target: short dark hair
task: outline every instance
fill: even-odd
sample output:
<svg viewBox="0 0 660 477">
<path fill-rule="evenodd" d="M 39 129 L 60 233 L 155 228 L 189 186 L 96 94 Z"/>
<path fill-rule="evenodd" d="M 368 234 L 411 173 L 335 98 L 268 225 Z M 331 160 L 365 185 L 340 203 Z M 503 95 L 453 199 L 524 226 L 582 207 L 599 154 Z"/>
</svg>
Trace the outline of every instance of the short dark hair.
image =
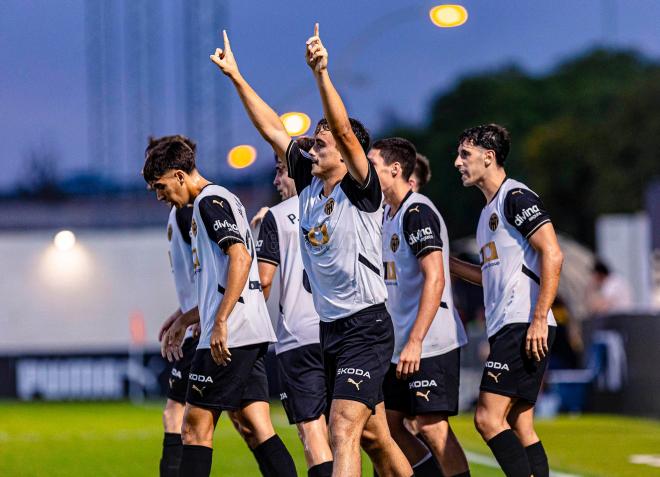
<svg viewBox="0 0 660 477">
<path fill-rule="evenodd" d="M 196 152 L 196 143 L 189 138 L 183 135 L 171 135 L 159 137 L 149 136 L 148 140 L 148 144 L 145 150 L 145 158 L 151 149 L 157 146 L 166 142 L 182 141 L 186 144 L 191 148 L 193 152 Z"/>
<path fill-rule="evenodd" d="M 160 141 L 151 148 L 147 147 L 145 162 L 142 173 L 145 180 L 148 183 L 154 182 L 164 175 L 169 170 L 181 170 L 189 174 L 195 169 L 195 145 L 191 140 L 192 147 L 183 138 L 172 138 L 174 139 Z"/>
<path fill-rule="evenodd" d="M 497 124 L 491 123 L 492 124 L 482 125 L 466 129 L 462 133 L 459 137 L 458 145 L 466 141 L 473 145 L 492 150 L 495 152 L 497 165 L 503 166 L 510 149 L 510 134 L 506 128 Z"/>
<path fill-rule="evenodd" d="M 398 137 L 392 137 L 378 140 L 372 145 L 372 149 L 378 149 L 386 165 L 390 165 L 397 161 L 401 164 L 403 177 L 407 182 L 413 173 L 415 166 L 417 153 L 414 145 L 406 139 Z"/>
<path fill-rule="evenodd" d="M 370 135 L 368 131 L 362 123 L 356 119 L 352 118 L 348 118 L 353 132 L 357 138 L 365 153 L 365 154 L 369 151 L 371 143 Z M 326 118 L 322 118 L 317 124 L 315 131 L 315 135 L 324 130 L 330 131 L 330 128 Z"/>
<path fill-rule="evenodd" d="M 431 173 L 430 162 L 427 157 L 417 152 L 415 165 L 413 173 L 417 178 L 417 183 L 419 189 L 423 188 L 430 180 L 432 175 Z"/>
</svg>

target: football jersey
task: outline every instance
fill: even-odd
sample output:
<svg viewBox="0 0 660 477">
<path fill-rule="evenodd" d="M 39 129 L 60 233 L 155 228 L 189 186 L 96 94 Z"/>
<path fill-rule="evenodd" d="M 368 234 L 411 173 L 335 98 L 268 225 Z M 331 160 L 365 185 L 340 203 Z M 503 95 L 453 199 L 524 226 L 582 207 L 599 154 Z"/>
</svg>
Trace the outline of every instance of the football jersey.
<svg viewBox="0 0 660 477">
<path fill-rule="evenodd" d="M 488 337 L 492 336 L 504 326 L 513 323 L 526 323 L 531 321 L 540 288 L 540 261 L 538 252 L 532 247 L 528 240 L 542 225 L 551 221 L 539 197 L 525 185 L 513 179 L 506 178 L 493 198 L 482 210 L 477 228 L 477 243 L 480 250 L 480 256 L 487 330 Z M 548 324 L 555 327 L 556 323 L 551 309 L 548 313 Z"/>
<path fill-rule="evenodd" d="M 277 341 L 275 348 L 277 354 L 309 344 L 319 343 L 319 318 L 314 307 L 309 280 L 303 267 L 299 239 L 299 205 L 298 196 L 294 196 L 270 208 L 262 222 L 256 247 L 258 260 L 274 265 L 279 267 L 280 283 L 279 314 L 276 331 Z"/>
<path fill-rule="evenodd" d="M 195 277 L 192 260 L 190 229 L 193 211 L 193 206 L 185 206 L 179 209 L 173 207 L 170 212 L 167 228 L 167 236 L 169 244 L 169 259 L 180 309 L 183 314 L 197 306 L 197 292 L 195 284 Z M 192 326 L 186 330 L 185 338 L 192 337 Z"/>
<path fill-rule="evenodd" d="M 228 245 L 239 242 L 245 246 L 252 257 L 249 274 L 239 299 L 229 316 L 227 323 L 228 335 L 228 344 L 229 348 L 276 341 L 261 288 L 253 240 L 243 205 L 236 196 L 223 187 L 210 183 L 201 192 L 195 200 L 191 226 L 193 265 L 196 274 L 201 331 L 198 349 L 209 348 L 211 335 L 217 313 L 227 285 L 229 258 L 225 251 Z"/>
<path fill-rule="evenodd" d="M 465 331 L 457 311 L 454 306 L 449 269 L 449 246 L 447 229 L 441 215 L 433 204 L 426 196 L 410 191 L 403 200 L 394 216 L 390 217 L 391 207 L 385 206 L 383 225 L 383 264 L 388 295 L 387 307 L 393 321 L 395 336 L 395 344 L 392 362 L 397 363 L 416 320 L 423 289 L 424 279 L 419 263 L 420 258 L 434 251 L 442 251 L 445 283 L 440 306 L 422 344 L 422 359 L 443 354 L 464 345 L 467 341 Z"/>
<path fill-rule="evenodd" d="M 312 158 L 292 141 L 287 150 L 288 174 L 294 179 L 299 196 L 300 245 L 303 264 L 309 278 L 315 307 L 321 321 L 329 322 L 349 316 L 372 305 L 386 303 L 387 293 L 380 267 L 382 263 L 381 241 L 382 213 L 382 193 L 374 166 L 369 162 L 369 173 L 365 184 L 361 185 L 347 173 L 328 198 L 323 195 L 323 181 L 311 175 Z"/>
</svg>

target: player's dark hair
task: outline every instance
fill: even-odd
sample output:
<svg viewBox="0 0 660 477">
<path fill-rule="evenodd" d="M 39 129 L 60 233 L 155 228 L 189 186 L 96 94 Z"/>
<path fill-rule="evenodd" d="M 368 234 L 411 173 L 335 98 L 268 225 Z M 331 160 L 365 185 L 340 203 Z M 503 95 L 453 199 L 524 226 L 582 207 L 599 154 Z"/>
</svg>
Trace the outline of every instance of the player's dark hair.
<svg viewBox="0 0 660 477">
<path fill-rule="evenodd" d="M 351 128 L 353 132 L 357 138 L 365 153 L 366 154 L 370 148 L 371 142 L 370 135 L 368 131 L 362 123 L 356 119 L 353 118 L 349 118 Z M 317 135 L 320 131 L 325 130 L 330 131 L 329 125 L 326 119 L 322 118 L 317 124 L 315 131 Z"/>
<path fill-rule="evenodd" d="M 417 152 L 416 158 L 415 165 L 413 173 L 417 179 L 418 188 L 421 190 L 431 179 L 431 172 L 430 163 L 427 157 Z"/>
<path fill-rule="evenodd" d="M 171 142 L 182 141 L 186 144 L 191 148 L 193 152 L 196 152 L 196 143 L 189 138 L 183 135 L 171 135 L 159 137 L 149 136 L 148 140 L 148 144 L 145 150 L 145 158 L 150 150 L 159 145 L 167 142 Z"/>
<path fill-rule="evenodd" d="M 471 144 L 495 151 L 496 161 L 499 166 L 503 166 L 510 149 L 510 134 L 507 129 L 502 126 L 495 124 L 487 124 L 469 128 L 463 131 L 459 137 L 458 143 L 459 145 L 466 141 Z"/>
<path fill-rule="evenodd" d="M 594 264 L 593 269 L 594 272 L 601 275 L 606 276 L 610 275 L 610 270 L 608 266 L 601 260 L 597 259 Z"/>
<path fill-rule="evenodd" d="M 397 162 L 401 165 L 403 178 L 407 181 L 413 173 L 415 166 L 417 153 L 414 145 L 406 139 L 398 137 L 392 137 L 378 140 L 372 145 L 372 149 L 377 149 L 384 160 L 385 164 L 390 165 Z"/>
<path fill-rule="evenodd" d="M 307 136 L 300 136 L 295 139 L 295 141 L 301 150 L 307 152 L 313 147 L 314 143 L 314 138 Z M 279 159 L 277 155 L 278 154 L 274 154 L 275 163 L 279 163 Z M 286 161 L 283 161 L 283 165 L 286 167 L 287 166 Z"/>
<path fill-rule="evenodd" d="M 181 170 L 189 174 L 195 169 L 195 145 L 191 141 L 193 148 L 181 138 L 162 141 L 151 148 L 147 147 L 146 158 L 142 173 L 145 180 L 148 183 L 154 182 L 164 175 L 169 170 Z"/>
</svg>

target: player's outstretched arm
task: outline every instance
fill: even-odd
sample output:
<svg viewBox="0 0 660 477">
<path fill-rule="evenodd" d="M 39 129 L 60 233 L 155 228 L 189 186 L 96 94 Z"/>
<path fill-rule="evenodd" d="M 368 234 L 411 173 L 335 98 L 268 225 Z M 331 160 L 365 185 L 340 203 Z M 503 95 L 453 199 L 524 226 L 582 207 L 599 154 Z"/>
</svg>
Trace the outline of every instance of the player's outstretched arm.
<svg viewBox="0 0 660 477">
<path fill-rule="evenodd" d="M 451 274 L 463 280 L 482 287 L 482 278 L 480 266 L 458 259 L 454 257 L 449 257 L 450 272 Z"/>
<path fill-rule="evenodd" d="M 367 181 L 369 172 L 368 160 L 365 152 L 352 130 L 348 115 L 342 100 L 330 79 L 327 68 L 328 64 L 328 54 L 319 37 L 319 27 L 317 22 L 314 29 L 314 35 L 306 41 L 306 57 L 307 63 L 313 71 L 319 90 L 323 106 L 324 115 L 328 122 L 329 127 L 348 170 L 352 177 L 362 185 Z"/>
<path fill-rule="evenodd" d="M 540 288 L 531 323 L 527 333 L 526 342 L 526 350 L 528 357 L 533 358 L 539 361 L 548 353 L 548 346 L 547 341 L 548 331 L 547 316 L 557 293 L 563 260 L 563 254 L 559 245 L 553 225 L 549 222 L 540 227 L 529 239 L 530 244 L 539 253 L 540 261 Z"/>
<path fill-rule="evenodd" d="M 210 56 L 211 61 L 216 64 L 223 73 L 230 78 L 252 122 L 263 138 L 272 146 L 279 157 L 284 157 L 291 139 L 276 112 L 264 101 L 258 95 L 241 75 L 230 44 L 226 31 L 223 29 L 224 49 L 217 48 L 214 54 Z"/>
</svg>

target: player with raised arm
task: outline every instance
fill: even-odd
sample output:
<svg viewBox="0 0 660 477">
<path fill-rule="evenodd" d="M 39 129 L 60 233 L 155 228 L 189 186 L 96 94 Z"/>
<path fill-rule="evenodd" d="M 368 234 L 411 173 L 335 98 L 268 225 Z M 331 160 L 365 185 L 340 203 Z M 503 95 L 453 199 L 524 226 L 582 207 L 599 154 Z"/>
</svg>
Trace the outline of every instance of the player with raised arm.
<svg viewBox="0 0 660 477">
<path fill-rule="evenodd" d="M 316 126 L 314 146 L 309 153 L 302 151 L 288 135 L 278 116 L 252 89 L 239 72 L 225 32 L 225 46 L 210 57 L 232 81 L 254 125 L 281 158 L 286 156 L 289 176 L 293 178 L 299 195 L 300 246 L 305 270 L 308 275 L 316 310 L 320 317 L 320 336 L 329 395 L 332 399 L 329 423 L 334 476 L 360 475 L 360 440 L 381 475 L 411 476 L 412 470 L 406 459 L 389 434 L 382 402 L 382 383 L 393 349 L 393 331 L 390 317 L 384 305 L 387 293 L 381 273 L 381 190 L 374 170 L 366 158 L 370 137 L 360 122 L 350 119 L 327 74 L 327 54 L 316 33 L 307 43 L 307 60 L 317 78 L 326 117 Z"/>
<path fill-rule="evenodd" d="M 294 182 L 288 175 L 286 162 L 276 156 L 276 170 L 274 184 L 281 196 L 282 202 L 268 209 L 263 218 L 256 247 L 259 264 L 259 270 L 264 296 L 268 299 L 275 274 L 279 271 L 280 287 L 278 322 L 276 328 L 277 341 L 275 348 L 282 390 L 281 399 L 290 424 L 295 424 L 304 449 L 309 477 L 329 477 L 332 473 L 332 453 L 329 445 L 326 420 L 324 413 L 327 403 L 327 394 L 321 348 L 319 342 L 319 317 L 314 308 L 309 281 L 302 265 L 298 226 L 299 205 Z M 300 137 L 295 140 L 302 150 L 307 151 L 313 146 L 314 140 L 308 137 Z"/>
<path fill-rule="evenodd" d="M 533 425 L 534 407 L 549 358 L 549 351 L 554 340 L 556 323 L 550 307 L 556 295 L 563 258 L 551 220 L 539 197 L 524 184 L 506 176 L 504 165 L 510 146 L 510 136 L 506 129 L 496 123 L 467 129 L 459 136 L 458 153 L 454 163 L 465 187 L 477 186 L 485 196 L 486 204 L 480 215 L 477 231 L 477 243 L 480 248 L 481 266 L 451 258 L 451 273 L 467 281 L 483 286 L 487 331 L 491 351 L 484 368 L 475 418 L 476 428 L 489 446 L 506 475 L 516 477 L 549 477 L 547 456 Z"/>
<path fill-rule="evenodd" d="M 198 316 L 183 315 L 175 320 L 168 331 L 167 345 L 178 345 L 177 338 L 180 332 L 199 318 L 201 328 L 199 344 L 192 361 L 189 377 L 182 433 L 183 449 L 179 473 L 187 477 L 208 476 L 211 470 L 213 433 L 219 416 L 223 410 L 234 412 L 249 435 L 248 442 L 264 476 L 296 476 L 293 460 L 274 430 L 270 420 L 264 358 L 269 343 L 276 341 L 261 289 L 252 238 L 243 207 L 239 199 L 226 189 L 203 178 L 196 168 L 194 151 L 183 141 L 175 141 L 154 147 L 147 156 L 143 172 L 145 179 L 156 192 L 159 200 L 164 200 L 178 208 L 194 203 L 191 230 L 192 259 L 197 285 Z"/>
<path fill-rule="evenodd" d="M 463 451 L 450 426 L 448 418 L 457 414 L 460 367 L 460 348 L 468 341 L 463 326 L 453 303 L 451 281 L 444 278 L 449 276 L 449 243 L 447 229 L 439 212 L 427 197 L 412 191 L 409 181 L 416 164 L 416 151 L 413 144 L 403 138 L 388 138 L 374 142 L 368 156 L 378 174 L 386 205 L 384 212 L 382 250 L 388 296 L 387 306 L 394 324 L 395 346 L 390 368 L 385 378 L 384 391 L 388 423 L 393 436 L 412 465 L 416 476 L 438 476 L 437 462 L 442 469 L 442 476 L 469 476 L 468 464 Z M 417 429 L 432 453 L 403 425 L 405 417 L 414 417 Z"/>
</svg>

